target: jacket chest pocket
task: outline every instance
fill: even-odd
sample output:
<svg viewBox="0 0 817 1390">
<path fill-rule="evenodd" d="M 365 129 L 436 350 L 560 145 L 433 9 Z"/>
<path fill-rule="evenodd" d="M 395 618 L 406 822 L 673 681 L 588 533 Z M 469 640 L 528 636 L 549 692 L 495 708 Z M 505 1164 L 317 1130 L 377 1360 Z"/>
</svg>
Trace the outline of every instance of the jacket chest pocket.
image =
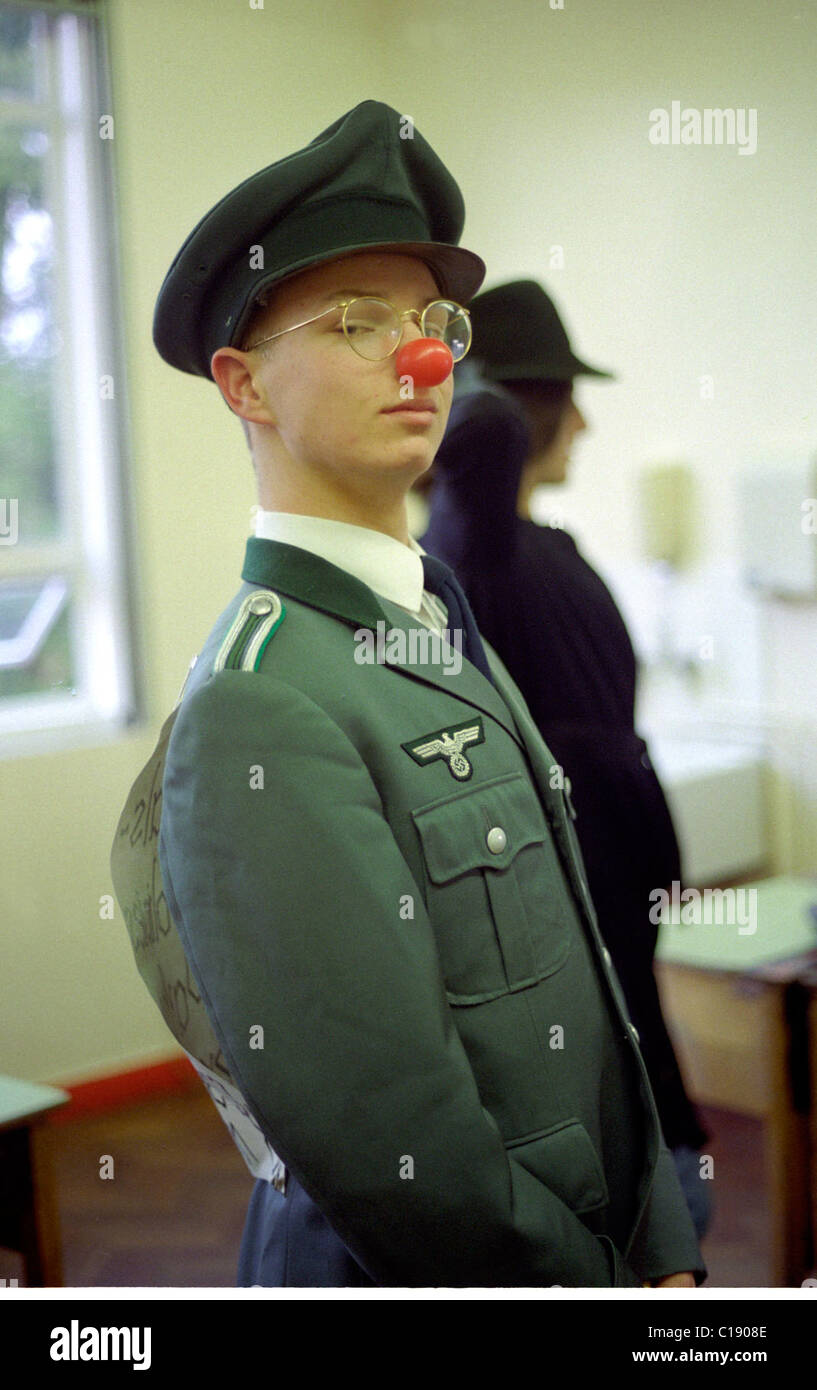
<svg viewBox="0 0 817 1390">
<path fill-rule="evenodd" d="M 412 812 L 422 849 L 428 907 L 436 934 L 449 1001 L 458 1005 L 476 1004 L 531 985 L 557 971 L 568 957 L 575 912 L 538 798 L 528 778 L 518 772 L 477 785 L 434 802 Z"/>
</svg>

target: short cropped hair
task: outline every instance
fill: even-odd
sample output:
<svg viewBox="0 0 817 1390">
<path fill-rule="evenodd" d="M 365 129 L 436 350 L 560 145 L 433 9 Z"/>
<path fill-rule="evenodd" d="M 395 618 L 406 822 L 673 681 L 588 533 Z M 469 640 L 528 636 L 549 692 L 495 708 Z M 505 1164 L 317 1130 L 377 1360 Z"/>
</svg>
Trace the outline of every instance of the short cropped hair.
<svg viewBox="0 0 817 1390">
<path fill-rule="evenodd" d="M 274 285 L 259 292 L 253 302 L 250 315 L 242 335 L 241 350 L 247 351 L 258 333 L 260 321 L 264 318 L 274 291 Z"/>
</svg>

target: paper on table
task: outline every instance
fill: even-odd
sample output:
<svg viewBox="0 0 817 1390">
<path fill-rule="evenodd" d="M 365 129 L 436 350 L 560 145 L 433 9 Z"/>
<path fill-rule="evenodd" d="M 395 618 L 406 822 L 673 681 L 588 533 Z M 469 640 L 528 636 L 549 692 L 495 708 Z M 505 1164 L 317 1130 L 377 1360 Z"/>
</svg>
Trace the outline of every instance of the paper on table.
<svg viewBox="0 0 817 1390">
<path fill-rule="evenodd" d="M 684 891 L 675 894 L 662 916 L 656 957 L 662 961 L 719 970 L 747 971 L 769 962 L 780 960 L 817 949 L 817 878 L 780 876 L 733 888 L 696 891 L 684 901 Z"/>
</svg>

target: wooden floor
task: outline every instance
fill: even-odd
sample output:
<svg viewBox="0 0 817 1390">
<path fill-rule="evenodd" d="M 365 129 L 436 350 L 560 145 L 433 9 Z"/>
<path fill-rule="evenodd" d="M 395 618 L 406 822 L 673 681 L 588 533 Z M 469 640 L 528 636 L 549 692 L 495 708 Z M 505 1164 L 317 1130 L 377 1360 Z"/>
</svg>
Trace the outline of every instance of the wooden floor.
<svg viewBox="0 0 817 1390">
<path fill-rule="evenodd" d="M 187 1094 L 162 1096 L 111 1113 L 69 1121 L 53 1128 L 64 1259 L 64 1281 L 67 1286 L 233 1286 L 244 1217 L 252 1186 L 250 1176 L 207 1095 L 198 1087 Z M 713 1155 L 715 1218 L 703 1248 L 709 1271 L 708 1287 L 769 1287 L 768 1228 L 761 1191 L 762 1141 L 759 1123 L 723 1111 L 703 1110 L 705 1122 L 713 1137 L 706 1149 Z M 0 1277 L 22 1279 L 18 1259 L 0 1250 Z M 102 1178 L 99 1172 L 109 1170 L 113 1159 L 113 1178 Z"/>
</svg>

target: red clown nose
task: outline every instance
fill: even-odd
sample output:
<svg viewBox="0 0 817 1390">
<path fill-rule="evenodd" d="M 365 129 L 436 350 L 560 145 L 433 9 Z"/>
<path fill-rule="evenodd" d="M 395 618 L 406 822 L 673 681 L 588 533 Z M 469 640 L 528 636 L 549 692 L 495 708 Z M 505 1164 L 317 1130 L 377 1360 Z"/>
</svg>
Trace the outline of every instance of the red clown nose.
<svg viewBox="0 0 817 1390">
<path fill-rule="evenodd" d="M 410 376 L 417 387 L 431 387 L 440 385 L 449 375 L 453 369 L 454 361 L 451 351 L 447 345 L 438 339 L 424 338 L 409 341 L 398 350 L 395 361 L 398 377 Z"/>
</svg>

